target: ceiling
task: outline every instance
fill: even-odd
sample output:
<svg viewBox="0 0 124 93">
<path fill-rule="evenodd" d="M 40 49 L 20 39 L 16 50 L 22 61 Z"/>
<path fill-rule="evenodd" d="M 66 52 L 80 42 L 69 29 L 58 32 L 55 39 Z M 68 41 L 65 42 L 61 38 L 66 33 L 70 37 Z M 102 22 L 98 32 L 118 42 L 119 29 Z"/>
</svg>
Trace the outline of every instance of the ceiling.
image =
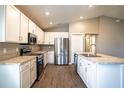
<svg viewBox="0 0 124 93">
<path fill-rule="evenodd" d="M 73 22 L 82 20 L 96 17 L 101 16 L 107 16 L 114 17 L 122 19 L 124 19 L 124 5 L 95 5 L 91 7 L 90 7 L 87 5 L 14 5 L 26 15 L 40 27 L 43 29 L 47 29 L 47 28 L 62 24 L 66 24 L 71 23 Z M 51 14 L 48 16 L 44 15 L 46 14 L 44 13 L 48 11 Z M 51 21 L 54 23 L 52 25 L 48 23 Z M 82 19 L 80 19 L 80 15 L 81 16 L 85 17 Z"/>
</svg>

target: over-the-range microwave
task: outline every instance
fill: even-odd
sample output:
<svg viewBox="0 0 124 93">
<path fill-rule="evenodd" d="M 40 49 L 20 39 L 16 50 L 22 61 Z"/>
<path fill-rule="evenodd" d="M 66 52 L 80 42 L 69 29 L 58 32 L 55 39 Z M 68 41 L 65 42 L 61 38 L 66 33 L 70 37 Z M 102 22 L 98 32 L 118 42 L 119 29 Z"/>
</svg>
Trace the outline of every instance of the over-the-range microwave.
<svg viewBox="0 0 124 93">
<path fill-rule="evenodd" d="M 36 44 L 37 42 L 37 36 L 35 34 L 29 33 L 28 34 L 28 44 Z"/>
</svg>

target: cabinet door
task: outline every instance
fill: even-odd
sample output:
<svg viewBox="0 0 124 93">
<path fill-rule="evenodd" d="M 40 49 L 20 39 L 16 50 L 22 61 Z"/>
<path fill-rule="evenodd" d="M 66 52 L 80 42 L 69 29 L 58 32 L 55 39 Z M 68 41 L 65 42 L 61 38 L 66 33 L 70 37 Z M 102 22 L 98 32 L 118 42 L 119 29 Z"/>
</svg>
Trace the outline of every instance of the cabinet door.
<svg viewBox="0 0 124 93">
<path fill-rule="evenodd" d="M 91 88 L 95 87 L 96 81 L 96 69 L 94 64 L 88 64 L 87 67 L 87 86 Z"/>
<path fill-rule="evenodd" d="M 6 13 L 6 41 L 11 42 L 19 42 L 19 37 L 20 23 L 20 12 L 13 6 L 7 6 Z"/>
<path fill-rule="evenodd" d="M 48 63 L 53 64 L 54 64 L 54 51 L 50 51 L 52 52 L 48 52 Z"/>
<path fill-rule="evenodd" d="M 41 30 L 41 41 L 40 39 L 42 45 L 44 42 L 44 31 Z"/>
<path fill-rule="evenodd" d="M 79 56 L 78 58 L 77 68 L 77 72 L 79 75 L 80 77 L 81 70 L 80 72 L 81 64 L 81 60 Z"/>
<path fill-rule="evenodd" d="M 44 68 L 48 62 L 48 52 L 44 53 Z"/>
<path fill-rule="evenodd" d="M 29 68 L 25 70 L 24 69 L 21 73 L 20 71 L 21 77 L 21 87 L 24 88 L 29 88 L 30 86 L 30 69 Z"/>
<path fill-rule="evenodd" d="M 31 85 L 35 82 L 36 78 L 36 59 L 35 59 L 31 61 L 30 74 L 30 85 Z"/>
<path fill-rule="evenodd" d="M 29 21 L 29 32 L 33 34 L 36 34 L 36 27 L 35 23 L 33 23 L 30 19 Z"/>
<path fill-rule="evenodd" d="M 37 40 L 37 44 L 41 44 L 41 31 L 39 27 L 37 25 L 36 30 Z"/>
<path fill-rule="evenodd" d="M 19 39 L 20 43 L 27 43 L 28 41 L 28 18 L 23 14 L 21 14 L 21 21 L 20 34 Z"/>
</svg>

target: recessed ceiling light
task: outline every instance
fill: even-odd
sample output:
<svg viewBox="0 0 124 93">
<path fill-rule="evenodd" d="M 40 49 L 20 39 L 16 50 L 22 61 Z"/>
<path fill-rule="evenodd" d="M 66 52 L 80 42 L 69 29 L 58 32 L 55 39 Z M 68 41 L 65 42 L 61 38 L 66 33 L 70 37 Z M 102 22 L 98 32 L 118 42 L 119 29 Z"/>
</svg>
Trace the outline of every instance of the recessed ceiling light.
<svg viewBox="0 0 124 93">
<path fill-rule="evenodd" d="M 49 15 L 50 13 L 49 12 L 45 12 L 45 15 Z"/>
<path fill-rule="evenodd" d="M 89 7 L 93 7 L 93 5 L 89 5 Z"/>
<path fill-rule="evenodd" d="M 52 25 L 53 24 L 52 20 L 49 24 Z"/>
<path fill-rule="evenodd" d="M 80 16 L 80 19 L 83 19 L 83 16 Z"/>
<path fill-rule="evenodd" d="M 118 19 L 114 21 L 119 22 L 121 21 Z"/>
</svg>

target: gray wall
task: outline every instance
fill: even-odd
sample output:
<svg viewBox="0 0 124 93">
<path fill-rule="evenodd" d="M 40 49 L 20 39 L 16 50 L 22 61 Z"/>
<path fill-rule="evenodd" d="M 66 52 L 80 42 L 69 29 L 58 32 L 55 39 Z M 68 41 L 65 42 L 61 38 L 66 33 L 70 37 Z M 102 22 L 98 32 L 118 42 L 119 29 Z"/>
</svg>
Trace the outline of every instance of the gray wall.
<svg viewBox="0 0 124 93">
<path fill-rule="evenodd" d="M 69 30 L 69 25 L 68 24 L 64 24 L 62 25 L 57 25 L 57 26 L 46 29 L 44 29 L 44 31 L 49 32 L 68 32 Z"/>
<path fill-rule="evenodd" d="M 100 17 L 99 32 L 98 41 L 97 46 L 98 44 L 98 52 L 111 55 L 120 57 L 124 57 L 124 21 L 121 20 L 121 21 L 117 23 L 116 21 L 115 23 L 116 18 L 106 17 Z"/>
</svg>

